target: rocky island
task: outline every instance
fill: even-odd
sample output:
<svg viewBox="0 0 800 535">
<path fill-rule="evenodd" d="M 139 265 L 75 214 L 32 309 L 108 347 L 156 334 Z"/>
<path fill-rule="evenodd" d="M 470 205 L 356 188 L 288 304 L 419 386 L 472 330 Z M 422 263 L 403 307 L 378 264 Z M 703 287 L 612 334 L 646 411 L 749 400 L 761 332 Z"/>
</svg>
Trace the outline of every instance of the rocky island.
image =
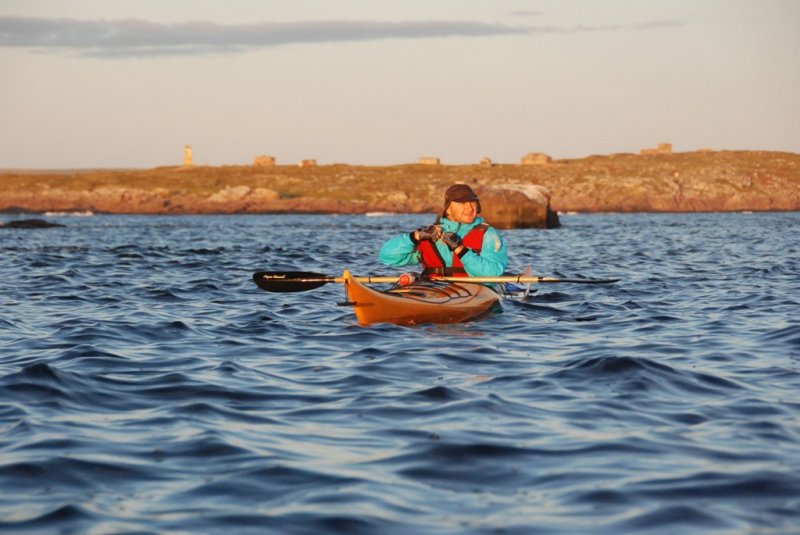
<svg viewBox="0 0 800 535">
<path fill-rule="evenodd" d="M 716 211 L 800 211 L 800 154 L 784 152 L 703 150 L 698 152 L 596 155 L 578 159 L 553 160 L 544 157 L 527 164 L 496 164 L 486 161 L 473 165 L 441 165 L 438 161 L 392 166 L 317 165 L 312 161 L 297 165 L 205 166 L 189 165 L 136 170 L 0 171 L 0 212 L 30 213 L 62 211 L 132 214 L 324 213 L 358 213 L 381 212 L 414 213 L 437 212 L 441 207 L 443 189 L 455 182 L 464 182 L 498 199 L 508 213 L 519 194 L 544 208 L 534 221 L 520 226 L 553 226 L 555 212 L 687 212 Z M 512 210 L 511 219 L 522 216 Z"/>
</svg>

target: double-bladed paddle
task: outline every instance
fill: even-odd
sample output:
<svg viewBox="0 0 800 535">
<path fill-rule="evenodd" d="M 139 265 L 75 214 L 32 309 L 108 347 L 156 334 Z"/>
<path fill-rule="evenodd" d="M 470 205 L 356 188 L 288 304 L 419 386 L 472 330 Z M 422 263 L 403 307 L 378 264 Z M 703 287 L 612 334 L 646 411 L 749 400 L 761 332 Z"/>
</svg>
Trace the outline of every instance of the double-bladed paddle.
<svg viewBox="0 0 800 535">
<path fill-rule="evenodd" d="M 253 274 L 253 280 L 261 289 L 270 292 L 299 292 L 317 288 L 329 283 L 344 283 L 344 278 L 311 272 L 293 271 L 283 272 L 261 271 Z M 608 284 L 617 282 L 621 279 L 566 279 L 551 277 L 520 275 L 513 275 L 509 276 L 487 277 L 431 277 L 432 280 L 441 281 L 469 283 L 564 283 L 589 284 Z M 396 283 L 400 276 L 364 276 L 362 277 L 354 277 L 357 281 L 368 283 Z"/>
</svg>

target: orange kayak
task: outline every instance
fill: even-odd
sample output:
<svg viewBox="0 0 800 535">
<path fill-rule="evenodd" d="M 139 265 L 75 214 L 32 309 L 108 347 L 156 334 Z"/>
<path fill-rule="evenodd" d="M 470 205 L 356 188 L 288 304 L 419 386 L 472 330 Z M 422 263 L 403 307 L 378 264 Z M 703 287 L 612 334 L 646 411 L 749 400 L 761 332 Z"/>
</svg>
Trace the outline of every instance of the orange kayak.
<svg viewBox="0 0 800 535">
<path fill-rule="evenodd" d="M 500 308 L 500 295 L 489 287 L 478 283 L 469 283 L 438 281 L 420 281 L 404 286 L 396 286 L 388 290 L 377 290 L 367 286 L 352 276 L 349 270 L 345 270 L 343 276 L 346 293 L 360 324 L 389 323 L 401 325 L 410 325 L 430 323 L 456 323 L 469 321 L 481 318 Z"/>
</svg>

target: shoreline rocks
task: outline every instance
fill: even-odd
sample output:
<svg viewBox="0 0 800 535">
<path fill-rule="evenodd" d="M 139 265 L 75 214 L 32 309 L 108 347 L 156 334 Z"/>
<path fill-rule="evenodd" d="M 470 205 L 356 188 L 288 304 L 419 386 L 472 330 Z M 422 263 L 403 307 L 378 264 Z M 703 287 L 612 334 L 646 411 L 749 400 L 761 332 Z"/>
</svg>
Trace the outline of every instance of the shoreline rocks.
<svg viewBox="0 0 800 535">
<path fill-rule="evenodd" d="M 618 154 L 569 160 L 553 160 L 541 165 L 496 164 L 488 165 L 431 165 L 413 164 L 377 167 L 340 165 L 292 166 L 220 166 L 164 167 L 140 170 L 117 170 L 0 172 L 0 212 L 79 212 L 141 214 L 325 213 L 352 214 L 374 212 L 409 213 L 439 213 L 445 188 L 460 181 L 485 192 L 484 210 L 489 210 L 489 197 L 497 196 L 502 207 L 492 224 L 555 226 L 558 212 L 688 212 L 715 211 L 800 211 L 800 155 L 795 153 L 750 151 L 722 151 L 647 155 Z"/>
</svg>

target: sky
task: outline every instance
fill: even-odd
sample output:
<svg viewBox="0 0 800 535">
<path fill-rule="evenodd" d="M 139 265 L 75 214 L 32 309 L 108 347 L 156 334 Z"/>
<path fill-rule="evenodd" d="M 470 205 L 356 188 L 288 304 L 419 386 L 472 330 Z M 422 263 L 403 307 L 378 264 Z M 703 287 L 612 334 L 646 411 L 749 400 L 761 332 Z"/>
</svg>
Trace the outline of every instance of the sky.
<svg viewBox="0 0 800 535">
<path fill-rule="evenodd" d="M 472 164 L 486 157 L 497 163 L 518 163 L 527 152 L 543 152 L 556 159 L 633 152 L 668 141 L 677 153 L 699 149 L 800 151 L 800 0 L 257 0 L 0 0 L 0 169 L 149 168 L 183 163 L 184 145 L 191 145 L 195 165 L 248 165 L 259 155 L 274 156 L 280 165 L 315 158 L 319 164 L 390 165 L 413 163 L 425 156 L 438 157 L 443 164 Z"/>
</svg>

